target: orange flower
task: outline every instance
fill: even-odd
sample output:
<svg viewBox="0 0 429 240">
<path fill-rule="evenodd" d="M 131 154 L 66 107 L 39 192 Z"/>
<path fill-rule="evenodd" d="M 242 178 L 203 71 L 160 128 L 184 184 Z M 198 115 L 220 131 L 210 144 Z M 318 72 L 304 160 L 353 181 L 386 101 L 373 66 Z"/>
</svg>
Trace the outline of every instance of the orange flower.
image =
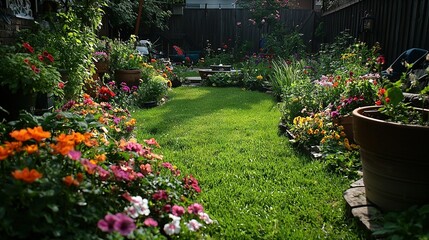
<svg viewBox="0 0 429 240">
<path fill-rule="evenodd" d="M 95 160 L 98 162 L 104 162 L 106 159 L 106 155 L 104 154 L 100 154 L 102 155 L 97 155 L 95 156 Z"/>
<path fill-rule="evenodd" d="M 0 160 L 4 160 L 4 159 L 8 158 L 11 152 L 11 150 L 7 147 L 0 146 Z"/>
<path fill-rule="evenodd" d="M 52 144 L 51 146 L 54 150 L 54 152 L 59 153 L 63 155 L 67 155 L 69 152 L 70 151 L 74 149 L 75 144 L 73 135 L 67 135 L 63 133 L 56 138 L 57 142 L 56 144 Z"/>
<path fill-rule="evenodd" d="M 33 145 L 29 145 L 24 147 L 25 151 L 29 154 L 32 154 L 38 152 L 38 145 L 34 144 Z"/>
<path fill-rule="evenodd" d="M 63 178 L 63 182 L 68 186 L 75 185 L 73 186 L 77 186 L 79 185 L 79 181 L 74 178 L 74 177 L 70 175 L 68 176 L 67 176 Z"/>
<path fill-rule="evenodd" d="M 78 144 L 84 141 L 87 138 L 84 135 L 78 132 L 75 132 L 71 135 L 73 135 L 74 141 L 77 145 Z"/>
<path fill-rule="evenodd" d="M 10 136 L 19 141 L 24 142 L 31 139 L 31 135 L 29 133 L 26 129 L 23 129 L 19 130 L 15 130 L 10 133 Z"/>
<path fill-rule="evenodd" d="M 18 180 L 21 180 L 27 183 L 32 183 L 38 179 L 42 178 L 42 174 L 38 172 L 38 171 L 34 169 L 30 170 L 27 168 L 22 169 L 24 170 L 16 170 L 13 172 L 12 173 L 13 177 Z"/>
<path fill-rule="evenodd" d="M 51 133 L 47 131 L 43 131 L 42 127 L 41 126 L 37 126 L 32 129 L 31 128 L 27 128 L 28 133 L 29 133 L 32 138 L 39 142 L 44 139 L 46 138 L 50 138 L 51 137 Z"/>
<path fill-rule="evenodd" d="M 11 152 L 16 151 L 20 151 L 20 150 L 22 146 L 22 142 L 5 142 L 5 147 L 9 148 Z"/>
</svg>

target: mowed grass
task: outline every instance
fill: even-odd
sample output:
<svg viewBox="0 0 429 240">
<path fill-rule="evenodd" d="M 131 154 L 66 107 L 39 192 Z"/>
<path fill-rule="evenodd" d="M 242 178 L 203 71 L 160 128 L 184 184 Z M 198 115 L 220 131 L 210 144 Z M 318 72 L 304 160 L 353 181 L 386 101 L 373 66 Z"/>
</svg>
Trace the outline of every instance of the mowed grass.
<svg viewBox="0 0 429 240">
<path fill-rule="evenodd" d="M 147 110 L 139 110 L 133 113 L 138 122 L 137 136 L 140 140 L 155 137 L 160 144 L 164 159 L 174 164 L 185 174 L 191 174 L 199 180 L 202 191 L 199 200 L 213 219 L 217 220 L 219 227 L 210 233 L 214 239 L 362 239 L 363 235 L 358 229 L 354 221 L 346 216 L 345 204 L 342 195 L 351 183 L 342 177 L 328 172 L 322 162 L 312 160 L 293 149 L 285 137 L 278 136 L 277 130 L 280 114 L 275 103 L 269 94 L 247 91 L 236 88 L 181 87 L 172 90 L 170 101 L 166 105 Z"/>
</svg>

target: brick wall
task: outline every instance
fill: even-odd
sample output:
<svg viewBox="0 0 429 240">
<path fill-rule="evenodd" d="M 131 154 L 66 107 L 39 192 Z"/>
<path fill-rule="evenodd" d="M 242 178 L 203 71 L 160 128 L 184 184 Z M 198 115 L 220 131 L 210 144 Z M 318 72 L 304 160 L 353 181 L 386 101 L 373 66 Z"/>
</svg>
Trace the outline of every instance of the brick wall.
<svg viewBox="0 0 429 240">
<path fill-rule="evenodd" d="M 15 17 L 11 17 L 11 21 L 10 24 L 1 19 L 0 20 L 0 45 L 7 45 L 14 44 L 15 42 L 15 36 L 17 32 L 23 29 L 27 29 L 32 27 L 35 21 L 31 20 L 18 18 Z"/>
</svg>

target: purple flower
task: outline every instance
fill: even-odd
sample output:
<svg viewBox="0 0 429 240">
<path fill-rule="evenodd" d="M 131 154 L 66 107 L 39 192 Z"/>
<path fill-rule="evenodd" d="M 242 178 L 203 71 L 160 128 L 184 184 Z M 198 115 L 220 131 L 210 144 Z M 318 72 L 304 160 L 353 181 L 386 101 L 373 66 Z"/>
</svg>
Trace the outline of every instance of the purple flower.
<svg viewBox="0 0 429 240">
<path fill-rule="evenodd" d="M 114 224 L 114 230 L 118 232 L 123 236 L 126 236 L 130 234 L 131 232 L 135 230 L 136 226 L 133 220 L 133 219 L 122 213 L 118 213 L 114 216 L 116 216 L 116 220 Z"/>
<path fill-rule="evenodd" d="M 111 214 L 108 214 L 104 217 L 105 218 L 98 221 L 97 225 L 100 230 L 104 232 L 109 232 L 109 233 L 114 231 L 114 225 L 116 221 L 117 217 L 116 216 Z"/>
<path fill-rule="evenodd" d="M 128 93 L 132 92 L 131 91 L 131 89 L 126 85 L 124 86 L 122 86 L 122 91 Z"/>
<path fill-rule="evenodd" d="M 118 117 L 114 117 L 113 121 L 117 126 L 121 120 L 122 119 Z"/>
<path fill-rule="evenodd" d="M 134 92 L 135 91 L 137 91 L 138 87 L 136 86 L 132 86 L 131 90 Z"/>
<path fill-rule="evenodd" d="M 337 111 L 332 111 L 331 113 L 331 117 L 334 118 L 338 117 L 339 116 L 339 112 Z"/>
<path fill-rule="evenodd" d="M 115 81 L 112 81 L 108 83 L 108 85 L 113 86 L 115 86 L 116 82 L 115 84 Z"/>
</svg>

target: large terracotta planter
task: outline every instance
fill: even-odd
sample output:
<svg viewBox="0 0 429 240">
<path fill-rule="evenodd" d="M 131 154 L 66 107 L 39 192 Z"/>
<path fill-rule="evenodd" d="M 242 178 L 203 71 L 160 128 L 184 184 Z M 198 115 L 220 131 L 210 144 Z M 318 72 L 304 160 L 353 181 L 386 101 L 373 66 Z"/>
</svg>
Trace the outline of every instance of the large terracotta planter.
<svg viewBox="0 0 429 240">
<path fill-rule="evenodd" d="M 124 82 L 130 87 L 134 86 L 138 86 L 140 81 L 141 75 L 141 70 L 137 70 L 139 69 L 135 70 L 115 70 L 114 77 L 115 80 L 117 84 Z"/>
<path fill-rule="evenodd" d="M 375 106 L 357 108 L 353 112 L 353 119 L 354 139 L 360 146 L 360 151 L 363 169 L 363 179 L 367 198 L 382 210 L 389 211 L 403 210 L 413 205 L 419 205 L 429 203 L 429 153 L 428 149 L 429 143 L 429 127 L 401 124 L 380 120 L 382 115 L 377 111 L 379 107 Z M 423 112 L 428 110 L 419 109 Z"/>
</svg>

